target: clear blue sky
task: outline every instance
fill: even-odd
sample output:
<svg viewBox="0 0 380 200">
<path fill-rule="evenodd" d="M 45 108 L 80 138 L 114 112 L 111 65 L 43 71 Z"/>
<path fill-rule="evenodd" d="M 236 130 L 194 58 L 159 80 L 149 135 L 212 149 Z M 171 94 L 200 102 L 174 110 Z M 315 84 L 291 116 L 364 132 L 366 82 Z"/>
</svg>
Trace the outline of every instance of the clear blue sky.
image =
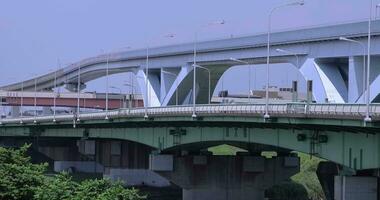
<svg viewBox="0 0 380 200">
<path fill-rule="evenodd" d="M 284 0 L 141 0 L 16 0 L 0 0 L 0 85 L 31 77 L 31 74 L 42 74 L 57 67 L 58 57 L 65 64 L 98 54 L 105 50 L 115 49 L 127 46 L 134 48 L 145 47 L 147 39 L 172 32 L 177 36 L 170 40 L 154 41 L 152 45 L 156 46 L 164 44 L 189 42 L 193 40 L 194 30 L 198 27 L 213 21 L 222 19 L 226 21 L 225 25 L 204 30 L 199 36 L 201 40 L 250 34 L 267 31 L 267 14 L 272 7 L 290 1 Z M 368 17 L 369 4 L 370 0 L 306 0 L 305 6 L 288 8 L 280 10 L 276 13 L 273 19 L 273 29 L 284 29 L 315 25 L 337 23 L 363 19 Z M 235 71 L 224 78 L 228 80 L 233 76 L 242 76 L 242 72 Z"/>
</svg>

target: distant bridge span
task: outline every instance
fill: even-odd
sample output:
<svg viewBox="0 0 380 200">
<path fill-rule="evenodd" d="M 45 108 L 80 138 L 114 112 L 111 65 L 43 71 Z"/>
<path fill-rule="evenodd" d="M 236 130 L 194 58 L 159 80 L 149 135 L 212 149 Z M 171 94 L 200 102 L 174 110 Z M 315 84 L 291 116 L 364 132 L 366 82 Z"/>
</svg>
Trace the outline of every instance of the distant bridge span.
<svg viewBox="0 0 380 200">
<path fill-rule="evenodd" d="M 310 28 L 273 33 L 271 43 L 271 63 L 291 63 L 296 66 L 296 61 L 293 55 L 275 52 L 275 48 L 282 48 L 298 54 L 301 59 L 301 63 L 298 67 L 305 79 L 314 80 L 314 97 L 317 102 L 324 102 L 327 97 L 333 102 L 348 103 L 362 102 L 364 93 L 362 84 L 363 80 L 362 49 L 358 45 L 339 40 L 339 37 L 353 38 L 365 43 L 367 39 L 367 22 L 362 22 Z M 150 49 L 149 62 L 150 73 L 148 78 L 149 101 L 145 101 L 151 106 L 163 106 L 175 104 L 175 91 L 180 90 L 179 99 L 180 103 L 186 104 L 190 102 L 189 95 L 192 89 L 192 56 L 193 44 L 184 44 L 160 47 Z M 148 98 L 147 91 L 145 91 L 145 69 L 146 50 L 140 49 L 102 55 L 82 60 L 56 72 L 37 77 L 37 90 L 54 88 L 54 75 L 58 75 L 57 86 L 66 85 L 74 91 L 77 87 L 79 68 L 81 73 L 81 84 L 105 76 L 106 63 L 109 57 L 109 74 L 128 72 L 133 72 L 136 76 L 144 97 Z M 230 60 L 230 58 L 242 59 L 254 64 L 263 64 L 266 60 L 266 34 L 202 42 L 197 45 L 198 49 L 197 63 L 211 70 L 211 90 L 213 91 L 219 79 L 226 70 L 240 64 Z M 374 45 L 370 52 L 373 56 L 371 68 L 371 86 L 372 92 L 371 99 L 376 101 L 380 90 L 380 57 L 380 45 Z M 207 103 L 208 84 L 201 80 L 207 79 L 206 73 L 198 69 L 197 94 L 197 103 Z M 23 82 L 9 85 L 0 88 L 4 90 L 21 90 L 22 84 L 25 90 L 33 90 L 35 78 Z M 380 20 L 375 20 L 373 26 L 373 44 L 380 43 Z M 175 77 L 164 72 L 169 71 L 177 75 Z"/>
</svg>

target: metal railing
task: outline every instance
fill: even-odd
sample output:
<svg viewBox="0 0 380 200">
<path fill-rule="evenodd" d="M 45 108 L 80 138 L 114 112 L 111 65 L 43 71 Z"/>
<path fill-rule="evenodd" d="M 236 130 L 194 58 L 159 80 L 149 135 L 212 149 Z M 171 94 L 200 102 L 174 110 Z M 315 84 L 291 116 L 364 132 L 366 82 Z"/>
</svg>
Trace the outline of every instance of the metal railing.
<svg viewBox="0 0 380 200">
<path fill-rule="evenodd" d="M 362 104 L 317 104 L 295 103 L 288 103 L 284 104 L 270 104 L 268 109 L 271 116 L 292 117 L 326 118 L 350 118 L 355 119 L 364 118 L 366 111 L 366 105 Z M 197 105 L 196 110 L 197 116 L 257 116 L 264 115 L 265 111 L 265 104 L 230 104 L 228 105 L 214 104 L 208 105 Z M 74 121 L 78 118 L 85 121 L 88 120 L 104 119 L 107 113 L 103 111 L 102 112 L 86 113 L 82 113 L 78 115 L 74 114 L 69 114 L 42 116 L 11 118 L 1 119 L 0 124 L 15 124 L 20 123 L 24 124 L 37 123 L 41 123 L 52 122 L 54 118 L 56 122 L 63 122 Z M 147 108 L 147 114 L 151 117 L 176 116 L 191 116 L 193 109 L 191 105 L 186 105 L 183 106 L 151 107 Z M 129 109 L 121 109 L 108 111 L 108 117 L 111 119 L 115 118 L 136 117 L 144 117 L 145 112 L 144 108 L 133 108 Z M 371 116 L 375 118 L 380 118 L 380 104 L 370 104 L 370 110 Z"/>
</svg>

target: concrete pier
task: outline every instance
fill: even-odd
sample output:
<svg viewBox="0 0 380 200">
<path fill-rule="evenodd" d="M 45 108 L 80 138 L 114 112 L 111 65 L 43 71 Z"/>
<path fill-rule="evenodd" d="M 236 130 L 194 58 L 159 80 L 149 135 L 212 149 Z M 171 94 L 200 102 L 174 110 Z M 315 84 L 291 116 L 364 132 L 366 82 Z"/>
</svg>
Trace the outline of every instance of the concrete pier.
<svg viewBox="0 0 380 200">
<path fill-rule="evenodd" d="M 193 156 L 175 157 L 171 155 L 151 155 L 150 160 L 150 168 L 182 188 L 183 190 L 183 200 L 197 200 L 202 199 L 225 200 L 260 200 L 264 199 L 264 193 L 266 189 L 287 179 L 293 175 L 299 172 L 299 157 L 276 157 L 268 159 L 260 156 L 205 156 L 199 155 Z"/>
</svg>

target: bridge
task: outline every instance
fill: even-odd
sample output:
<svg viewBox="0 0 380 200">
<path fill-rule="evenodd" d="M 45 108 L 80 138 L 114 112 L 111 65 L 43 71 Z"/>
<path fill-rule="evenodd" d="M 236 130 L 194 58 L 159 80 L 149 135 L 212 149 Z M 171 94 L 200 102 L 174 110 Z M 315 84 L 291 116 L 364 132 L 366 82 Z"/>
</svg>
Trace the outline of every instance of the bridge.
<svg viewBox="0 0 380 200">
<path fill-rule="evenodd" d="M 79 93 L 62 92 L 58 93 L 50 91 L 51 92 L 13 91 L 0 91 L 0 102 L 4 105 L 11 106 L 17 110 L 12 112 L 12 117 L 20 117 L 20 112 L 19 110 L 20 106 L 26 106 L 61 107 L 67 107 L 76 108 L 78 105 L 78 97 L 79 99 L 79 107 L 83 108 L 100 109 L 105 110 L 106 106 L 106 95 L 103 93 Z M 143 107 L 143 102 L 140 95 L 136 95 L 108 94 L 108 108 L 111 109 L 125 108 L 130 106 L 133 107 Z"/>
<path fill-rule="evenodd" d="M 352 23 L 309 28 L 271 33 L 271 63 L 289 63 L 295 66 L 303 76 L 305 80 L 313 80 L 314 86 L 314 97 L 317 102 L 324 103 L 327 97 L 331 102 L 340 103 L 359 103 L 364 102 L 363 80 L 363 50 L 359 45 L 340 40 L 341 37 L 350 38 L 365 43 L 367 39 L 368 29 L 366 22 Z M 192 91 L 193 49 L 194 44 L 190 43 L 149 49 L 149 62 L 146 62 L 146 49 L 124 51 L 96 56 L 72 64 L 60 70 L 22 82 L 1 87 L 0 90 L 18 91 L 22 89 L 34 91 L 36 82 L 38 91 L 43 90 L 50 90 L 56 86 L 64 86 L 72 91 L 77 91 L 79 81 L 83 89 L 87 82 L 107 75 L 106 68 L 109 75 L 119 73 L 131 72 L 135 75 L 147 106 L 158 106 L 175 105 L 176 91 L 181 91 L 178 95 L 178 101 L 182 104 L 190 103 L 189 95 Z M 233 58 L 246 61 L 255 66 L 266 63 L 266 34 L 201 42 L 197 43 L 197 52 L 196 63 L 210 70 L 211 79 L 210 90 L 214 91 L 217 83 L 224 72 L 230 68 L 241 64 L 229 58 Z M 371 75 L 370 79 L 372 95 L 370 100 L 375 101 L 380 91 L 379 63 L 380 46 L 374 45 L 371 49 Z M 204 104 L 208 102 L 208 83 L 200 80 L 208 80 L 207 71 L 198 70 L 196 84 L 199 93 L 196 99 L 197 103 Z M 380 20 L 373 20 L 372 39 L 374 44 L 379 43 L 380 25 Z M 277 48 L 285 50 L 291 53 L 276 52 Z M 146 75 L 148 79 L 148 88 L 145 82 Z M 148 74 L 146 74 L 146 67 L 150 68 Z M 298 61 L 293 53 L 299 57 Z"/>
<path fill-rule="evenodd" d="M 18 83 L 0 87 L 1 90 L 16 92 L 41 90 L 47 92 L 62 86 L 73 92 L 85 88 L 87 82 L 111 74 L 130 72 L 136 75 L 143 97 L 144 107 L 108 110 L 90 113 L 83 112 L 58 115 L 29 116 L 0 119 L 0 144 L 6 146 L 17 146 L 25 142 L 34 143 L 34 153 L 49 160 L 57 171 L 71 169 L 86 172 L 98 172 L 115 179 L 124 178 L 132 184 L 163 186 L 172 182 L 183 188 L 183 199 L 263 199 L 265 189 L 280 183 L 300 171 L 299 158 L 292 151 L 302 152 L 325 159 L 318 168 L 318 176 L 328 199 L 337 198 L 341 195 L 371 199 L 377 199 L 378 179 L 380 164 L 380 106 L 379 102 L 380 86 L 380 46 L 376 45 L 371 49 L 371 70 L 370 85 L 371 93 L 369 111 L 372 121 L 364 121 L 368 107 L 362 104 L 366 90 L 363 84 L 363 52 L 359 46 L 338 39 L 344 37 L 363 42 L 367 39 L 367 24 L 363 22 L 352 23 L 273 33 L 271 63 L 292 63 L 309 83 L 306 102 L 272 103 L 268 105 L 269 118 L 262 118 L 266 112 L 266 104 L 207 104 L 210 100 L 209 90 L 214 91 L 217 83 L 226 70 L 239 64 L 235 60 L 240 60 L 254 66 L 265 63 L 266 51 L 266 35 L 260 35 L 201 42 L 198 46 L 196 62 L 203 69 L 197 70 L 196 88 L 192 87 L 194 65 L 193 44 L 186 44 L 152 48 L 148 56 L 145 50 L 133 50 L 102 55 L 83 60 L 58 71 Z M 214 156 L 206 149 L 221 144 L 228 144 L 246 150 L 234 156 Z M 380 21 L 374 21 L 372 42 L 376 44 L 380 42 Z M 269 158 L 262 156 L 263 151 L 275 151 L 277 156 Z M 273 51 L 277 48 L 286 50 L 295 54 Z M 191 106 L 193 89 L 195 89 L 195 104 Z M 203 81 L 208 79 L 206 71 L 210 73 L 210 83 Z"/>
</svg>

